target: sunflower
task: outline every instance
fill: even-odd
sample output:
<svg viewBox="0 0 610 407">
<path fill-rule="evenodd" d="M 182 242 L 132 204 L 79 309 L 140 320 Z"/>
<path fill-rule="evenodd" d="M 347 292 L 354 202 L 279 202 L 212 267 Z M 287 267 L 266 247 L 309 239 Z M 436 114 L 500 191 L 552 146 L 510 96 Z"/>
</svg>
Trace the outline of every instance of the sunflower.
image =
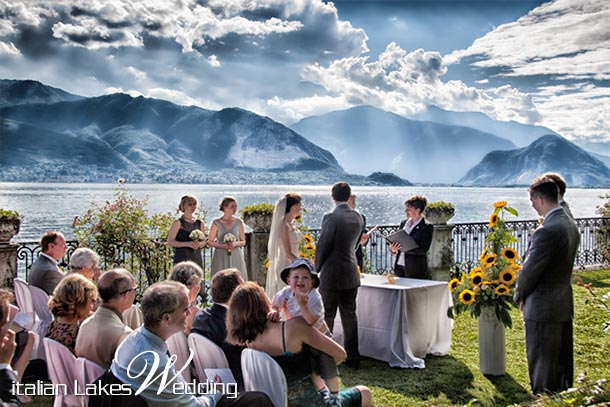
<svg viewBox="0 0 610 407">
<path fill-rule="evenodd" d="M 479 273 L 484 274 L 484 269 L 482 267 L 478 266 L 479 267 L 476 267 L 470 271 L 470 276 L 474 275 Z"/>
<path fill-rule="evenodd" d="M 484 259 L 489 253 L 489 249 L 486 247 L 481 254 L 479 258 L 480 261 L 482 262 Z"/>
<path fill-rule="evenodd" d="M 314 241 L 311 235 L 307 234 L 306 233 L 303 237 L 303 240 L 308 244 L 312 244 Z"/>
<path fill-rule="evenodd" d="M 449 289 L 451 292 L 455 291 L 455 289 L 459 286 L 460 282 L 457 278 L 453 278 L 453 279 L 449 281 L 448 285 Z"/>
<path fill-rule="evenodd" d="M 315 245 L 311 244 L 307 244 L 306 246 L 305 244 L 305 250 L 310 251 L 315 251 Z"/>
<path fill-rule="evenodd" d="M 297 214 L 294 219 L 297 222 L 301 222 L 302 220 L 302 214 Z"/>
<path fill-rule="evenodd" d="M 522 266 L 519 264 L 511 264 L 510 268 L 516 273 L 518 273 L 521 269 Z"/>
<path fill-rule="evenodd" d="M 497 259 L 497 255 L 494 253 L 489 253 L 483 260 L 483 264 L 487 267 L 491 267 L 495 265 Z"/>
<path fill-rule="evenodd" d="M 497 226 L 499 218 L 497 214 L 495 213 L 494 213 L 490 216 L 489 221 L 489 227 L 492 228 L 496 226 Z"/>
<path fill-rule="evenodd" d="M 511 285 L 516 279 L 516 275 L 514 271 L 509 267 L 500 272 L 499 279 L 502 283 Z"/>
<path fill-rule="evenodd" d="M 460 283 L 464 283 L 464 282 L 466 278 L 466 273 L 464 272 L 461 274 Z"/>
<path fill-rule="evenodd" d="M 482 273 L 475 273 L 470 275 L 470 282 L 472 286 L 476 286 L 480 285 L 483 281 L 484 277 Z"/>
<path fill-rule="evenodd" d="M 494 204 L 493 204 L 495 208 L 503 208 L 505 205 L 506 207 L 507 201 L 496 201 L 498 202 L 494 202 Z"/>
<path fill-rule="evenodd" d="M 507 247 L 503 249 L 501 253 L 504 258 L 510 263 L 514 263 L 518 256 L 517 252 L 514 248 Z"/>
<path fill-rule="evenodd" d="M 463 304 L 468 305 L 472 304 L 475 300 L 475 295 L 473 291 L 466 289 L 461 292 L 459 296 L 460 300 Z"/>
<path fill-rule="evenodd" d="M 299 257 L 303 258 L 307 258 L 307 254 L 305 252 L 301 251 L 299 253 Z"/>
<path fill-rule="evenodd" d="M 510 291 L 509 287 L 503 284 L 500 284 L 500 285 L 496 287 L 495 292 L 498 295 L 505 295 L 509 293 Z"/>
<path fill-rule="evenodd" d="M 270 262 L 269 259 L 266 259 L 264 263 L 264 265 L 265 269 L 269 269 Z"/>
</svg>

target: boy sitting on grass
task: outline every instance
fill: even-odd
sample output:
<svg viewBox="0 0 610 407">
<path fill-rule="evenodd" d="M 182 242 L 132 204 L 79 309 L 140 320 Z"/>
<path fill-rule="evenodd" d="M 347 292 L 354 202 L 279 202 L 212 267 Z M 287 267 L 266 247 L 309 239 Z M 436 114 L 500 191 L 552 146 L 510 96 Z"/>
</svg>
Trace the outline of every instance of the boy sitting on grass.
<svg viewBox="0 0 610 407">
<path fill-rule="evenodd" d="M 311 262 L 304 258 L 295 258 L 281 273 L 280 277 L 288 286 L 279 291 L 274 297 L 272 303 L 272 312 L 269 318 L 273 321 L 278 321 L 283 310 L 287 320 L 292 318 L 301 316 L 310 325 L 318 329 L 324 334 L 333 338 L 324 320 L 324 309 L 322 299 L 317 289 L 320 283 L 319 279 Z M 325 400 L 328 406 L 341 406 L 339 391 L 338 373 L 334 360 L 328 355 L 315 349 L 311 349 L 313 372 L 311 376 L 312 381 L 321 397 Z"/>
</svg>

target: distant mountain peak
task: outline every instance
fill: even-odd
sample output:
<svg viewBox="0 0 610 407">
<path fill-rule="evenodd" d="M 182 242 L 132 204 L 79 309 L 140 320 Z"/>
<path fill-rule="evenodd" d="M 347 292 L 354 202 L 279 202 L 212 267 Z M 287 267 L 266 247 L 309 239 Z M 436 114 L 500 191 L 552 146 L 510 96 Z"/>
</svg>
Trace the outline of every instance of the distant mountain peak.
<svg viewBox="0 0 610 407">
<path fill-rule="evenodd" d="M 80 100 L 82 97 L 68 93 L 60 89 L 45 85 L 38 81 L 32 80 L 0 80 L 0 106 L 43 103 L 45 104 L 66 101 Z"/>
</svg>

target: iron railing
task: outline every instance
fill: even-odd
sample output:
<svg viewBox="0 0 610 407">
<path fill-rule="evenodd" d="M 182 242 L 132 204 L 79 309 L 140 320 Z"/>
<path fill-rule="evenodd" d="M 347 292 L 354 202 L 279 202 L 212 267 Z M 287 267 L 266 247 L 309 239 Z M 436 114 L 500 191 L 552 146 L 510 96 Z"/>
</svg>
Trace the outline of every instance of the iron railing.
<svg viewBox="0 0 610 407">
<path fill-rule="evenodd" d="M 121 246 L 116 246 L 114 258 L 120 259 L 119 264 L 107 264 L 102 257 L 102 269 L 120 266 L 132 271 L 140 283 L 139 295 L 148 284 L 148 276 L 152 275 L 165 280 L 172 266 L 172 249 L 156 238 L 148 245 L 141 245 L 148 253 L 139 253 L 135 256 L 128 252 Z M 581 241 L 574 265 L 582 269 L 607 265 L 608 259 L 604 257 L 604 248 L 610 247 L 610 218 L 576 218 L 576 224 L 581 234 Z M 472 269 L 485 245 L 485 239 L 490 231 L 487 223 L 458 223 L 453 225 L 452 240 L 455 268 L 466 270 Z M 393 258 L 384 238 L 398 230 L 398 225 L 385 225 L 379 227 L 376 233 L 371 235 L 364 251 L 365 257 L 365 272 L 377 274 L 382 274 L 393 270 Z M 521 256 L 525 253 L 532 233 L 538 225 L 538 220 L 506 221 L 507 228 L 512 229 L 517 241 L 513 246 Z M 18 242 L 18 277 L 26 278 L 32 264 L 37 257 L 41 249 L 38 242 Z M 209 289 L 211 254 L 211 247 L 202 248 L 203 257 L 205 288 L 206 296 Z M 70 256 L 78 246 L 78 241 L 68 241 L 68 249 L 59 266 L 67 267 Z M 310 234 L 316 242 L 320 234 L 320 229 L 311 229 Z"/>
</svg>

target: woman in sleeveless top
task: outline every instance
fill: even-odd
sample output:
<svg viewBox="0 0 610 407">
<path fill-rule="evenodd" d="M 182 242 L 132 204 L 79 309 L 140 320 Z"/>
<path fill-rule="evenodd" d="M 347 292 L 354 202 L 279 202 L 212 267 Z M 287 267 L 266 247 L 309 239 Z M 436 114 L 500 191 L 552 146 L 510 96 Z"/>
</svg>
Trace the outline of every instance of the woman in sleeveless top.
<svg viewBox="0 0 610 407">
<path fill-rule="evenodd" d="M 314 348 L 326 353 L 338 363 L 346 359 L 345 350 L 333 340 L 306 323 L 303 318 L 297 317 L 284 322 L 272 322 L 266 317 L 272 309 L 269 300 L 262 288 L 254 282 L 247 282 L 236 288 L 230 300 L 226 319 L 228 335 L 227 340 L 233 344 L 245 346 L 265 352 L 272 356 L 281 367 L 286 377 L 288 388 L 288 407 L 324 407 L 326 403 L 316 390 L 309 376 L 312 370 L 308 348 Z M 347 407 L 372 406 L 372 397 L 369 389 L 364 386 L 353 387 L 340 390 L 341 405 Z"/>
<path fill-rule="evenodd" d="M 179 210 L 184 213 L 180 218 L 175 220 L 171 226 L 166 244 L 175 248 L 173 265 L 183 261 L 192 261 L 202 267 L 202 259 L 201 248 L 205 246 L 204 226 L 202 221 L 195 218 L 194 213 L 197 208 L 197 199 L 191 195 L 185 195 L 180 199 Z M 203 240 L 197 241 L 193 240 L 190 236 L 193 230 L 200 230 Z"/>
<path fill-rule="evenodd" d="M 299 246 L 302 239 L 302 234 L 296 227 L 293 222 L 296 216 L 301 213 L 301 196 L 295 193 L 289 193 L 278 200 L 275 207 L 272 222 L 268 246 L 269 270 L 268 268 L 265 289 L 267 295 L 271 298 L 281 289 L 286 286 L 280 278 L 281 271 L 290 264 L 290 262 L 299 256 Z"/>
<path fill-rule="evenodd" d="M 243 249 L 245 245 L 245 234 L 243 221 L 235 216 L 237 209 L 237 203 L 234 197 L 224 197 L 219 206 L 220 211 L 223 212 L 223 216 L 214 220 L 210 228 L 209 245 L 215 248 L 212 259 L 211 272 L 212 277 L 218 271 L 230 268 L 235 268 L 240 271 L 244 280 L 247 280 L 247 271 L 244 258 Z M 236 239 L 233 241 L 227 237 L 229 233 Z"/>
</svg>

